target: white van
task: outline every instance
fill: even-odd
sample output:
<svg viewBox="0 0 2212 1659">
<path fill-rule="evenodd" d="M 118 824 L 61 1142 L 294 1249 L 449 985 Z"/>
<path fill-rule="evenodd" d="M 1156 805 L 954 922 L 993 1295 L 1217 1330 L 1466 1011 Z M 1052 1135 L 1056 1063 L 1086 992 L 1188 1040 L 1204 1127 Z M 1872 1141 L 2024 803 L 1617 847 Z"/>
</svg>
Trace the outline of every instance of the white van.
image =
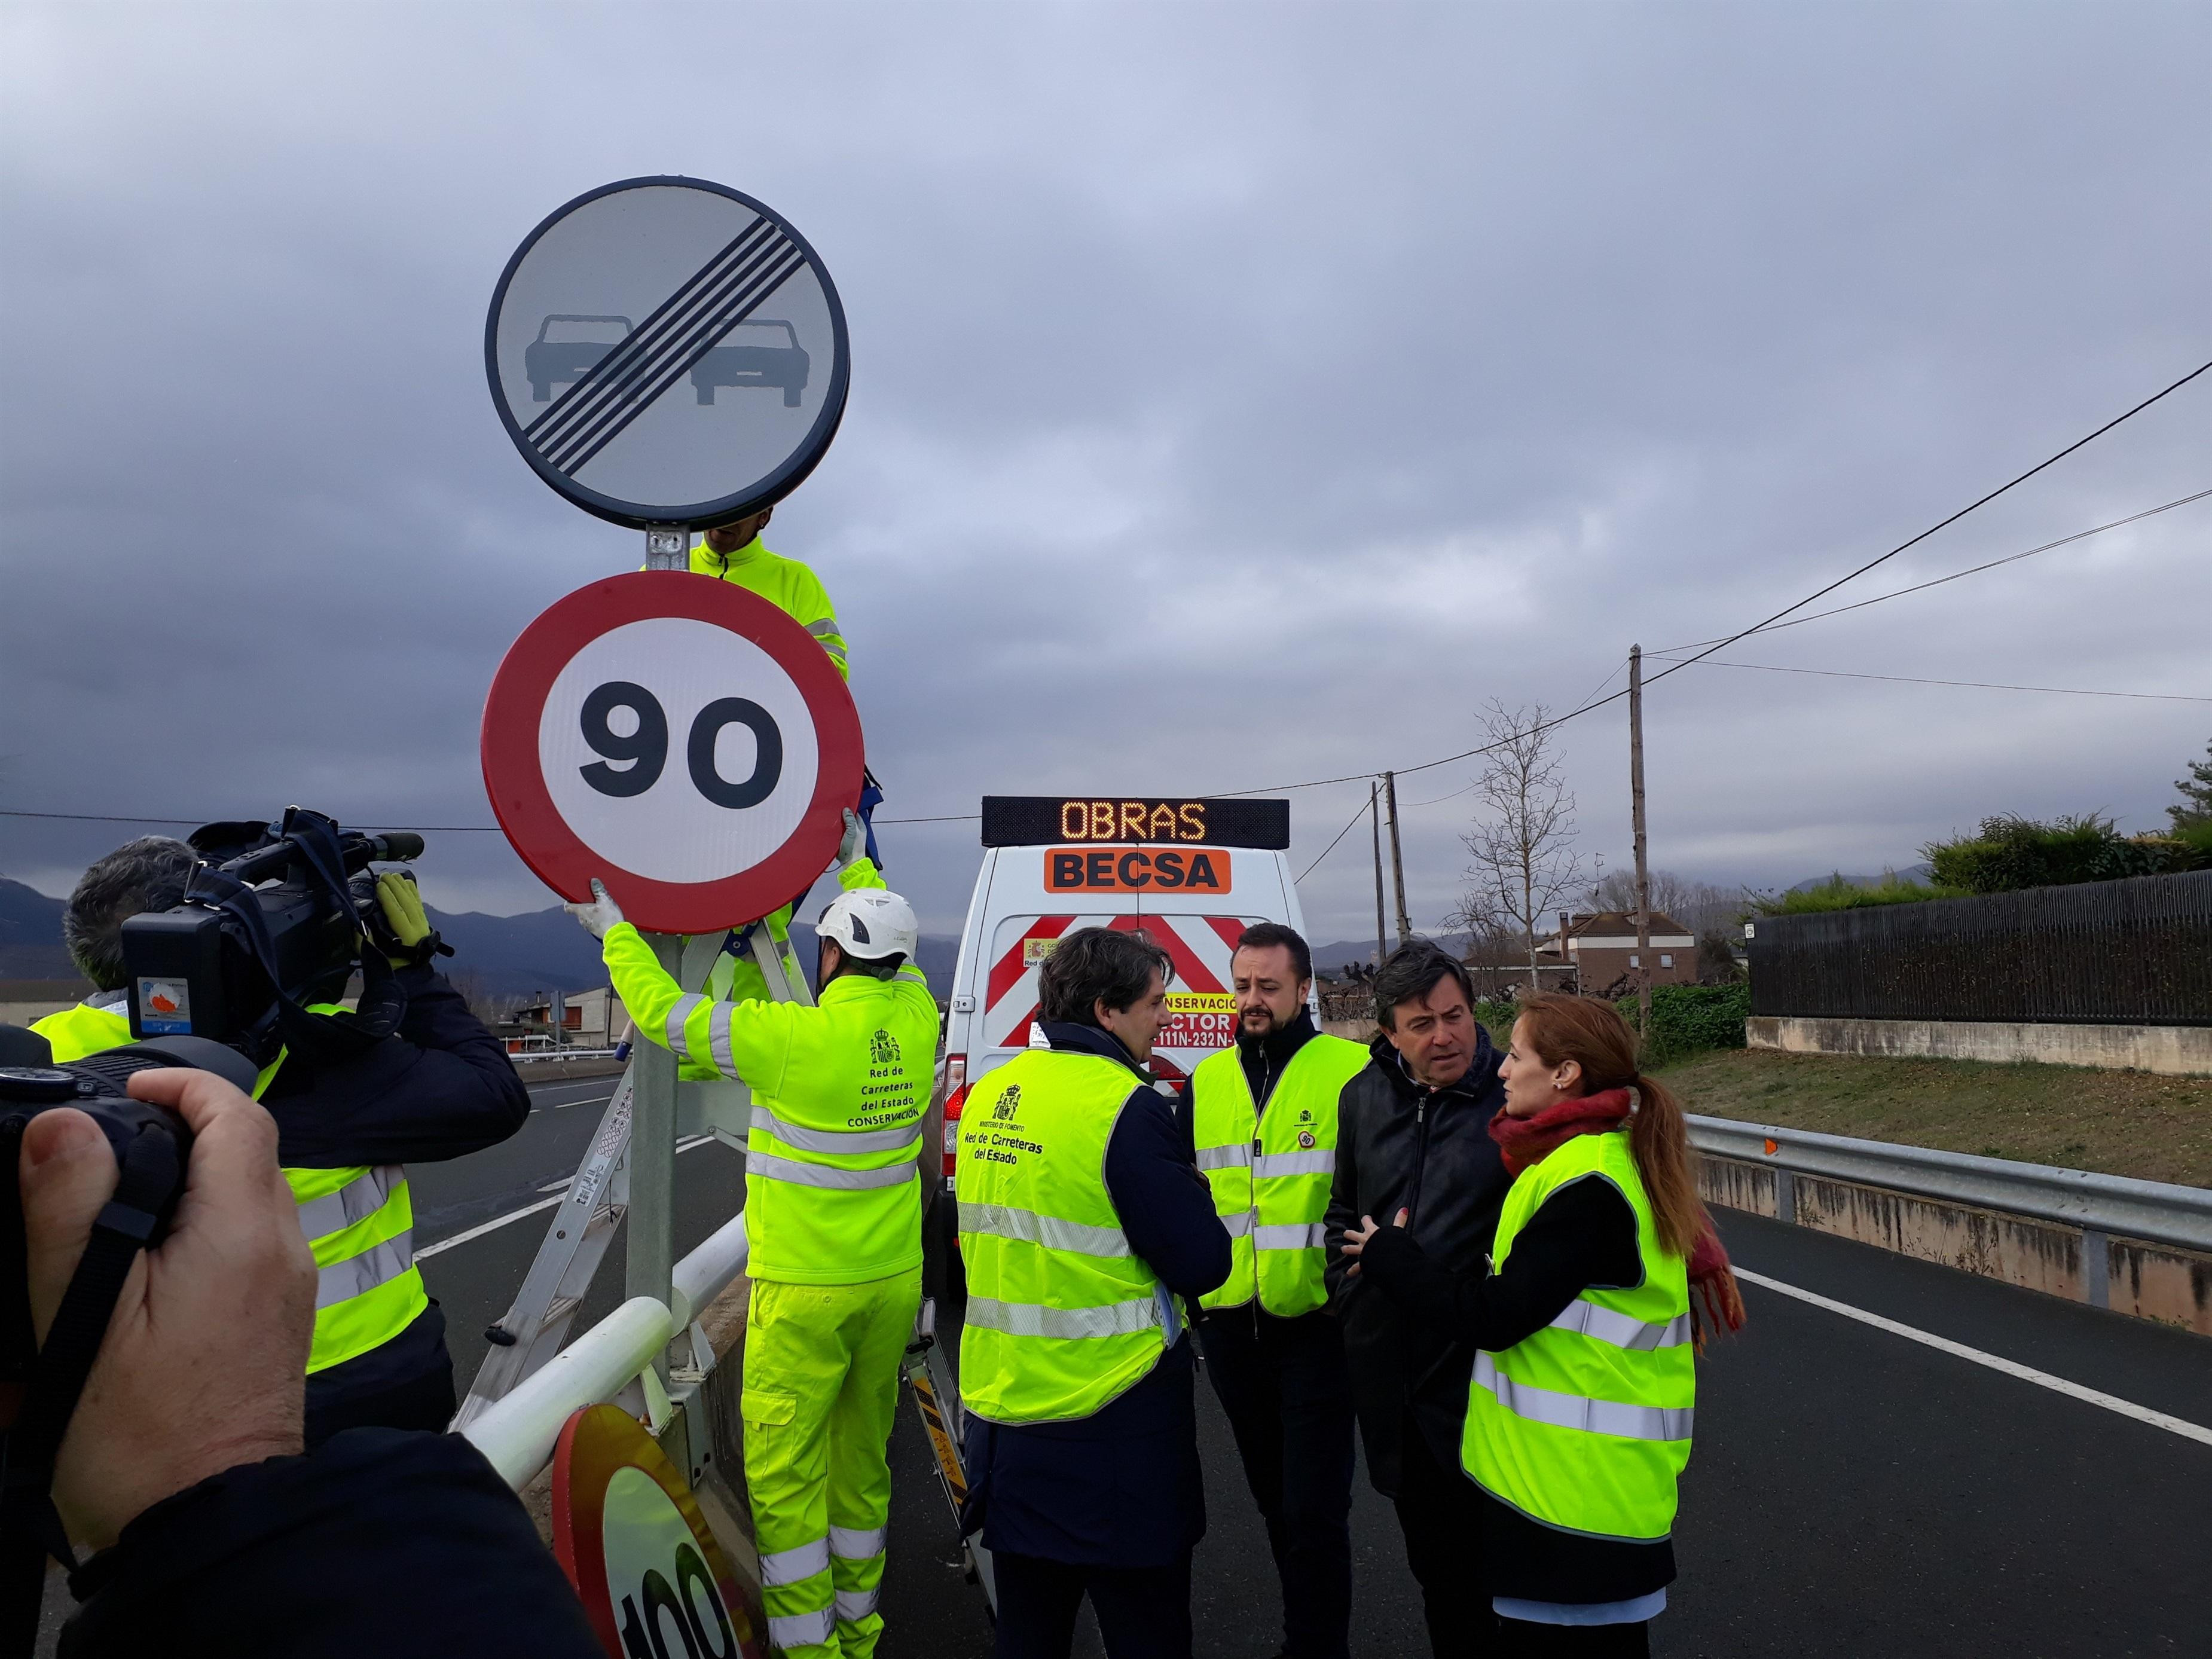
<svg viewBox="0 0 2212 1659">
<path fill-rule="evenodd" d="M 969 1095 L 988 1072 L 1030 1044 L 1036 1024 L 1038 970 L 1060 936 L 1085 927 L 1143 927 L 1173 958 L 1176 972 L 1168 996 L 1174 1019 L 1153 1052 L 1152 1074 L 1177 1089 L 1200 1060 L 1232 1042 L 1235 1023 L 1229 958 L 1244 927 L 1264 920 L 1305 931 L 1288 860 L 1289 802 L 1281 799 L 984 797 L 982 805 L 983 858 L 962 936 L 947 1016 L 939 1094 L 943 1102 L 942 1191 L 953 1195 L 959 1115 Z M 948 1236 L 955 1225 L 956 1204 L 933 1205 L 933 1224 Z"/>
</svg>

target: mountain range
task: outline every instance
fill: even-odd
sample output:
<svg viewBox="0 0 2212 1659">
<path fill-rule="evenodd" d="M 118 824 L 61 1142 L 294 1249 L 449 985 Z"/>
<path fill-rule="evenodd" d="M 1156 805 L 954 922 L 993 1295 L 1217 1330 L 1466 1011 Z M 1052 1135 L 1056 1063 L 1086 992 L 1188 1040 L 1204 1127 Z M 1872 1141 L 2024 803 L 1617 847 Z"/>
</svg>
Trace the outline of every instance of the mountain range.
<svg viewBox="0 0 2212 1659">
<path fill-rule="evenodd" d="M 478 996 L 493 1000 L 588 989 L 608 982 L 598 945 L 562 908 L 556 906 L 511 917 L 427 909 L 433 925 L 456 954 L 439 961 L 441 969 Z M 64 903 L 21 883 L 0 878 L 0 979 L 64 979 L 76 976 L 60 933 Z M 957 959 L 957 939 L 950 936 L 923 935 L 916 956 L 934 991 L 945 995 Z M 795 922 L 791 932 L 799 960 L 811 970 L 815 951 L 811 928 Z"/>
</svg>

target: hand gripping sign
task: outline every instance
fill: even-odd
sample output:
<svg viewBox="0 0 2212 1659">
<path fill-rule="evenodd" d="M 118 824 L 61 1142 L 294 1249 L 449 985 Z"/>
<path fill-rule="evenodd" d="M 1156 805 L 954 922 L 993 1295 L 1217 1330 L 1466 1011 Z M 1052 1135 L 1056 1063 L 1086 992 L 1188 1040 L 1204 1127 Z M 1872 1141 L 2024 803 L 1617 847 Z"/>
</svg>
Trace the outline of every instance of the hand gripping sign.
<svg viewBox="0 0 2212 1659">
<path fill-rule="evenodd" d="M 513 846 L 532 869 L 564 899 L 587 901 L 596 875 L 641 930 L 692 934 L 745 924 L 801 895 L 836 854 L 845 809 L 859 800 L 863 775 L 861 726 L 851 696 L 818 641 L 772 603 L 726 582 L 681 571 L 626 574 L 587 585 L 548 608 L 516 640 L 495 677 L 482 720 L 482 765 L 491 805 Z"/>
</svg>

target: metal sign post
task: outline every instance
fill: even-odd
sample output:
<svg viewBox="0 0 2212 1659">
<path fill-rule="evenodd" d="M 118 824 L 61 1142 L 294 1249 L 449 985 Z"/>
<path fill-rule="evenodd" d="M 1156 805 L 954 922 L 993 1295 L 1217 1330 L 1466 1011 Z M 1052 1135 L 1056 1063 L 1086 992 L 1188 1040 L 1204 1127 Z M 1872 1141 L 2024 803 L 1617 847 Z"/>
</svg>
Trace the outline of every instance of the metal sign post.
<svg viewBox="0 0 2212 1659">
<path fill-rule="evenodd" d="M 774 605 L 729 583 L 688 574 L 692 532 L 744 519 L 782 499 L 818 464 L 841 423 L 850 374 L 845 317 L 830 275 L 797 229 L 757 199 L 705 180 L 661 177 L 623 180 L 576 198 L 530 232 L 499 276 L 485 325 L 485 366 L 494 405 L 519 453 L 544 483 L 585 511 L 646 532 L 646 570 L 591 584 L 556 604 L 526 629 L 503 661 L 484 710 L 482 756 L 488 793 L 503 829 L 524 860 L 562 897 L 580 902 L 601 879 L 680 986 L 699 989 L 725 937 L 802 895 L 831 858 L 864 779 L 858 713 L 819 642 Z M 556 1352 L 617 1225 L 630 1221 L 625 1290 L 672 1304 L 674 1162 L 681 1101 L 676 1056 L 660 1042 L 641 1040 L 513 1307 L 487 1334 L 494 1345 L 458 1421 L 467 1422 Z M 772 996 L 811 1000 L 772 943 L 753 951 Z"/>
</svg>

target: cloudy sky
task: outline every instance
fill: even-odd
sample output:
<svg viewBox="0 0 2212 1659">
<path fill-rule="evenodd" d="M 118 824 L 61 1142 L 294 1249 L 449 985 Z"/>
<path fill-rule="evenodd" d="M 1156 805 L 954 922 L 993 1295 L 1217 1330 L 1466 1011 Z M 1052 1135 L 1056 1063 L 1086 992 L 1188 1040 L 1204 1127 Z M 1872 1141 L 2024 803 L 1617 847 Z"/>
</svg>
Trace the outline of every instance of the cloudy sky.
<svg viewBox="0 0 2212 1659">
<path fill-rule="evenodd" d="M 808 234 L 837 279 L 852 325 L 854 392 L 837 444 L 768 538 L 814 565 L 838 603 L 887 818 L 973 812 L 981 793 L 1230 791 L 1419 764 L 1474 745 L 1485 700 L 1573 708 L 1626 658 L 1743 628 L 1921 531 L 2212 357 L 2212 12 L 2200 5 L 213 6 L 12 5 L 0 14 L 0 802 L 15 811 L 249 817 L 296 799 L 364 823 L 486 824 L 476 722 L 502 650 L 532 616 L 574 586 L 640 562 L 642 539 L 570 508 L 528 473 L 491 413 L 480 359 L 484 305 L 510 250 L 553 207 L 600 182 L 653 173 L 711 177 L 765 198 Z M 2148 829 L 2212 729 L 2211 501 L 1912 597 L 1740 643 L 1724 656 L 1772 667 L 2161 695 L 2197 702 L 2050 695 L 1698 665 L 1652 689 L 1647 714 L 1653 861 L 1689 877 L 1756 885 L 1898 863 L 1989 812 L 2102 810 Z M 2212 488 L 2212 374 L 1825 603 L 1874 596 Z M 1472 769 L 1463 762 L 1401 777 L 1415 923 L 1433 926 L 1457 895 Z M 1616 702 L 1559 730 L 1586 854 L 1619 868 L 1629 847 L 1625 706 Z M 550 900 L 496 835 L 447 833 L 421 867 L 434 903 L 512 913 Z M 957 926 L 977 859 L 970 823 L 886 829 L 892 874 L 936 929 Z M 0 872 L 58 894 L 128 826 L 0 817 Z M 1371 878 L 1356 832 L 1302 886 L 1311 931 L 1340 939 L 1371 926 Z M 1358 782 L 1294 793 L 1294 855 L 1303 869 L 1366 798 Z"/>
</svg>

